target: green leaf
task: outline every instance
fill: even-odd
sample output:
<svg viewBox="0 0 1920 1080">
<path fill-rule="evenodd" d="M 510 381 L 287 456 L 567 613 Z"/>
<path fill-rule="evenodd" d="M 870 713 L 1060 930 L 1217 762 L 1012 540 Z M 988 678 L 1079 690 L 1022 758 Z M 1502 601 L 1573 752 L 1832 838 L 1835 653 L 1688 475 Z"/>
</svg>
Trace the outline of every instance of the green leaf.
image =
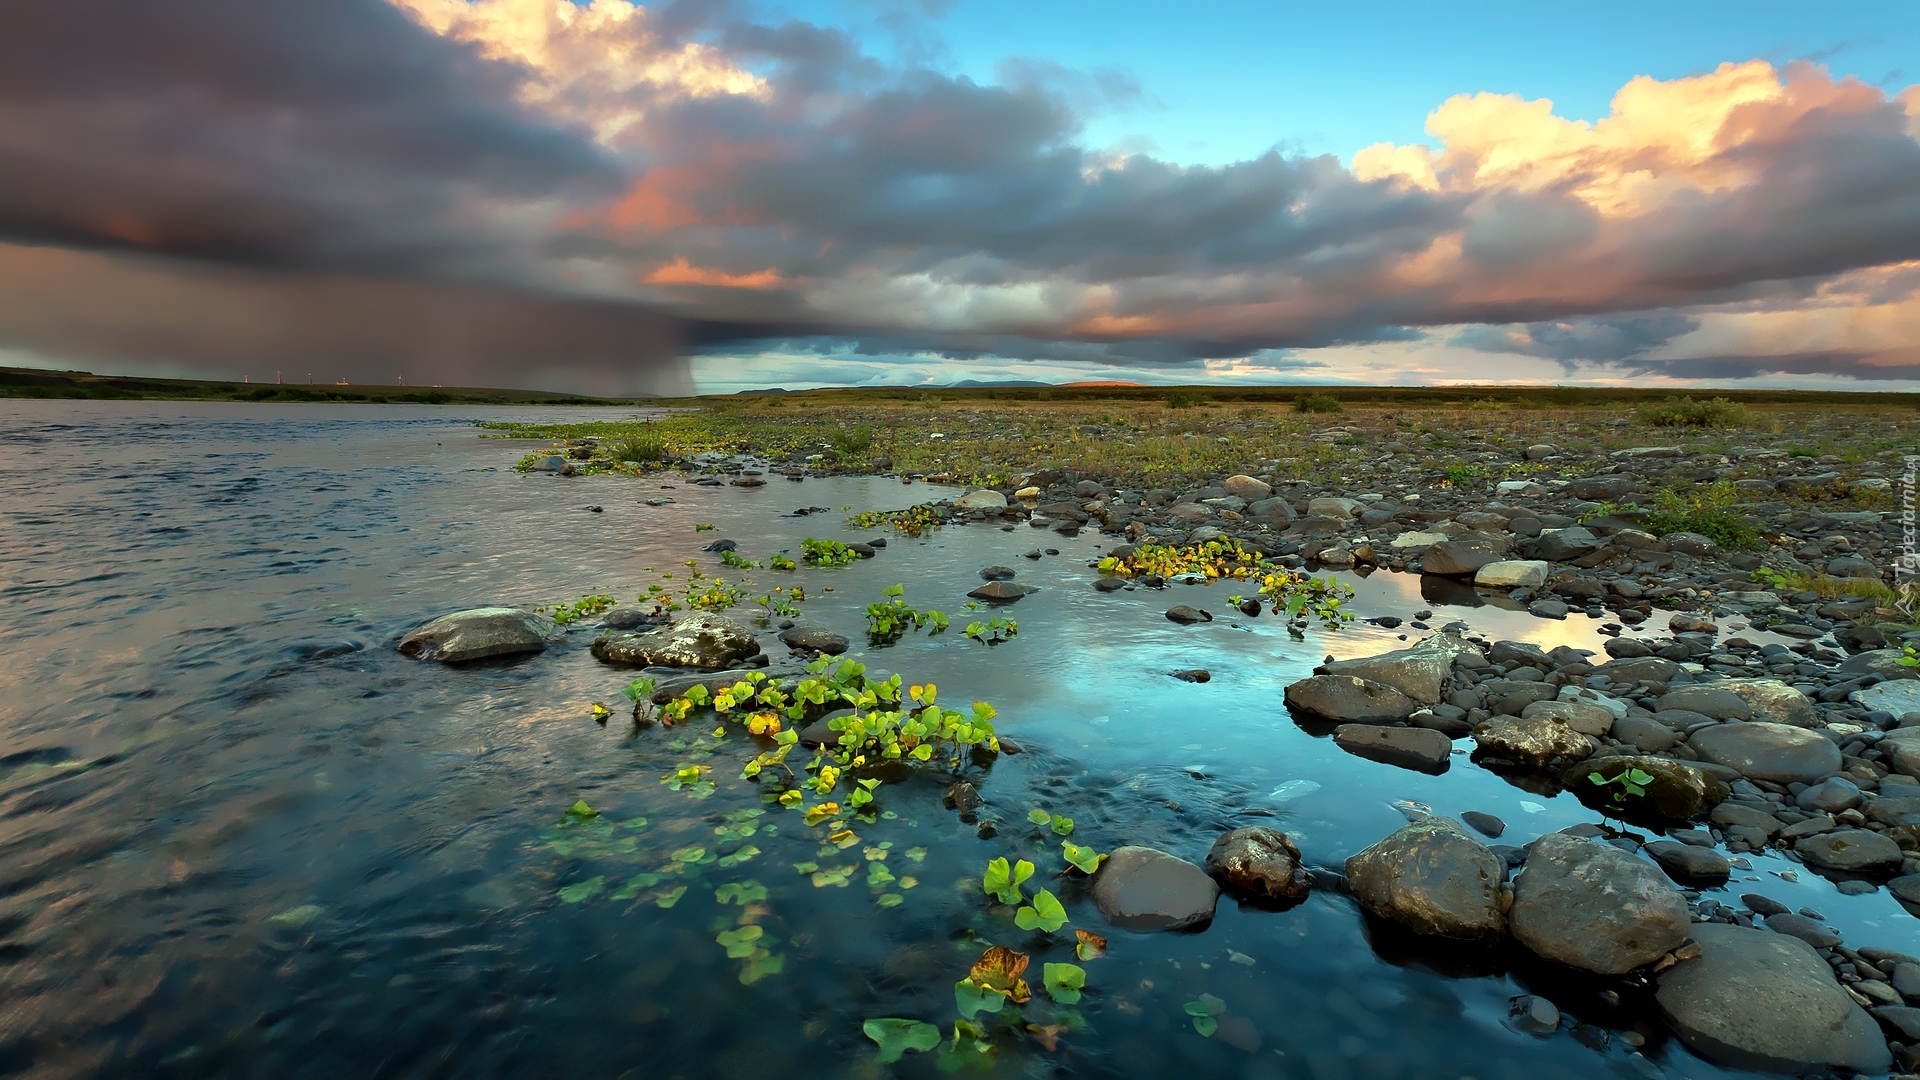
<svg viewBox="0 0 1920 1080">
<path fill-rule="evenodd" d="M 954 987 L 956 1006 L 961 1017 L 969 1019 L 981 1012 L 998 1013 L 1009 1000 L 1007 996 L 981 987 L 964 977 Z"/>
<path fill-rule="evenodd" d="M 1039 809 L 1029 810 L 1027 817 L 1030 822 L 1037 825 L 1048 825 L 1052 819 L 1052 817 L 1049 812 Z"/>
<path fill-rule="evenodd" d="M 1035 870 L 1033 864 L 1026 860 L 1020 860 L 1010 868 L 1006 858 L 1000 856 L 989 863 L 982 879 L 983 890 L 1007 904 L 1018 904 L 1024 898 L 1019 885 L 1029 878 Z"/>
<path fill-rule="evenodd" d="M 578 801 L 566 810 L 563 815 L 563 823 L 575 823 L 587 821 L 599 816 L 599 812 L 593 809 L 582 799 Z"/>
<path fill-rule="evenodd" d="M 908 1051 L 921 1052 L 933 1050 L 942 1041 L 939 1029 L 923 1021 L 895 1018 L 866 1019 L 862 1027 L 863 1032 L 879 1046 L 878 1062 L 891 1063 L 897 1061 Z"/>
<path fill-rule="evenodd" d="M 1053 815 L 1051 822 L 1051 827 L 1053 832 L 1062 837 L 1071 835 L 1075 826 L 1073 819 L 1058 815 Z"/>
<path fill-rule="evenodd" d="M 1204 1037 L 1212 1037 L 1218 1029 L 1218 1021 L 1210 1015 L 1192 1017 L 1192 1025 L 1198 1034 Z"/>
<path fill-rule="evenodd" d="M 1063 840 L 1062 851 L 1067 862 L 1084 873 L 1091 875 L 1097 872 L 1106 856 L 1098 853 L 1090 846 L 1081 846 Z"/>
<path fill-rule="evenodd" d="M 1628 780 L 1633 784 L 1642 786 L 1652 784 L 1655 780 L 1654 776 L 1636 768 L 1628 771 Z"/>
<path fill-rule="evenodd" d="M 1062 904 L 1049 891 L 1041 890 L 1035 894 L 1032 905 L 1019 908 L 1015 916 L 1016 925 L 1023 930 L 1041 929 L 1049 933 L 1059 930 L 1069 919 Z"/>
<path fill-rule="evenodd" d="M 729 958 L 736 959 L 744 959 L 750 957 L 757 947 L 754 943 L 764 935 L 764 929 L 757 925 L 750 925 L 720 933 L 715 939 L 726 951 Z"/>
<path fill-rule="evenodd" d="M 604 876 L 597 875 L 587 880 L 558 890 L 559 898 L 565 903 L 578 903 L 584 901 L 600 892 L 604 886 Z"/>
<path fill-rule="evenodd" d="M 1065 963 L 1045 963 L 1043 967 L 1043 982 L 1048 994 L 1061 1004 L 1070 1005 L 1078 1003 L 1085 985 L 1086 971 L 1077 965 Z"/>
</svg>

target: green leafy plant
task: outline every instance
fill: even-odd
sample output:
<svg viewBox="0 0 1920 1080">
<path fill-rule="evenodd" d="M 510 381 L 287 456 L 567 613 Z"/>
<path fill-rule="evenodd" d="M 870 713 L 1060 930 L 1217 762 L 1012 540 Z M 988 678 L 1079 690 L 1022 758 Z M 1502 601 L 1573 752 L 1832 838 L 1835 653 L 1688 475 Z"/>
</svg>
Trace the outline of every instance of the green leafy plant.
<svg viewBox="0 0 1920 1080">
<path fill-rule="evenodd" d="M 609 444 L 608 452 L 611 460 L 638 465 L 651 465 L 665 461 L 670 454 L 666 442 L 655 433 L 641 432 Z"/>
<path fill-rule="evenodd" d="M 1759 529 L 1749 515 L 1740 509 L 1737 490 L 1731 482 L 1723 480 L 1704 487 L 1682 491 L 1671 488 L 1661 490 L 1654 497 L 1655 508 L 1643 516 L 1643 525 L 1656 535 L 1689 532 L 1705 536 L 1723 549 L 1754 549 L 1761 546 Z"/>
<path fill-rule="evenodd" d="M 848 516 L 845 521 L 850 527 L 868 529 L 885 526 L 911 538 L 925 535 L 946 522 L 947 511 L 930 503 L 921 503 L 900 511 L 866 511 Z"/>
<path fill-rule="evenodd" d="M 1339 398 L 1330 395 L 1314 394 L 1298 396 L 1294 400 L 1294 411 L 1301 414 L 1322 413 L 1340 413 L 1344 408 Z"/>
<path fill-rule="evenodd" d="M 1071 835 L 1074 827 L 1073 819 L 1060 815 L 1056 815 L 1041 809 L 1029 810 L 1028 820 L 1035 825 L 1051 827 L 1052 831 L 1061 836 Z"/>
<path fill-rule="evenodd" d="M 1456 464 L 1447 466 L 1445 472 L 1447 485 L 1454 488 L 1463 488 L 1476 484 L 1486 476 L 1485 466 Z"/>
<path fill-rule="evenodd" d="M 759 568 L 759 563 L 744 558 L 734 549 L 723 549 L 719 554 L 721 562 L 727 566 L 744 569 Z"/>
<path fill-rule="evenodd" d="M 570 604 L 557 605 L 540 610 L 550 611 L 555 622 L 561 625 L 569 625 L 581 619 L 596 616 L 615 606 L 618 602 L 615 597 L 604 594 L 589 594 Z"/>
<path fill-rule="evenodd" d="M 966 626 L 963 632 L 965 636 L 975 639 L 990 646 L 998 644 L 1010 639 L 1018 634 L 1018 624 L 1015 620 L 996 615 L 985 621 L 973 621 Z"/>
<path fill-rule="evenodd" d="M 1646 787 L 1654 782 L 1656 777 L 1638 768 L 1626 768 L 1617 775 L 1607 778 L 1599 769 L 1588 774 L 1588 780 L 1596 786 L 1611 787 L 1610 797 L 1616 804 L 1624 802 L 1628 796 L 1641 797 L 1646 794 Z"/>
<path fill-rule="evenodd" d="M 1173 409 L 1186 409 L 1204 403 L 1208 400 L 1205 395 L 1196 392 L 1184 390 L 1175 390 L 1168 393 L 1165 398 L 1166 407 Z"/>
<path fill-rule="evenodd" d="M 1635 420 L 1642 424 L 1659 427 L 1686 428 L 1735 428 L 1747 426 L 1750 420 L 1746 407 L 1723 397 L 1703 399 L 1675 396 L 1661 402 L 1644 405 L 1635 411 Z"/>
<path fill-rule="evenodd" d="M 877 1061 L 884 1064 L 899 1061 L 906 1052 L 923 1052 L 935 1049 L 942 1041 L 941 1032 L 934 1025 L 918 1020 L 894 1018 L 867 1019 L 862 1026 L 863 1033 L 879 1046 Z"/>
<path fill-rule="evenodd" d="M 583 799 L 577 801 L 564 812 L 562 819 L 562 824 L 574 824 L 589 821 L 599 816 L 599 812 L 593 809 Z"/>
<path fill-rule="evenodd" d="M 871 448 L 873 441 L 872 429 L 865 426 L 842 429 L 830 438 L 830 445 L 842 454 L 853 455 L 864 453 Z"/>
<path fill-rule="evenodd" d="M 782 554 L 776 553 L 768 557 L 768 565 L 772 570 L 791 571 L 796 569 L 797 565 L 792 559 Z"/>
<path fill-rule="evenodd" d="M 1088 875 L 1095 874 L 1107 856 L 1099 853 L 1089 846 L 1084 847 L 1063 840 L 1063 856 L 1068 863 Z"/>
<path fill-rule="evenodd" d="M 747 590 L 742 587 L 730 586 L 723 580 L 716 578 L 703 585 L 697 582 L 689 583 L 685 595 L 687 606 L 695 610 L 717 612 L 726 610 L 736 605 L 746 597 Z"/>
<path fill-rule="evenodd" d="M 696 523 L 693 530 L 697 532 L 712 531 L 716 528 L 710 523 Z"/>
<path fill-rule="evenodd" d="M 1210 995 L 1203 995 L 1202 999 L 1186 1002 L 1182 1009 L 1190 1018 L 1194 1030 L 1203 1037 L 1211 1037 L 1218 1029 L 1217 1015 L 1225 1011 L 1224 1003 Z"/>
<path fill-rule="evenodd" d="M 1057 1002 L 1063 1005 L 1073 1005 L 1078 1003 L 1086 983 L 1086 970 L 1078 965 L 1067 963 L 1044 963 L 1043 968 L 1043 984 L 1049 995 Z"/>
<path fill-rule="evenodd" d="M 883 589 L 883 600 L 869 605 L 865 609 L 870 640 L 877 645 L 890 644 L 903 636 L 907 629 L 931 626 L 930 634 L 937 634 L 948 628 L 947 615 L 936 610 L 918 611 L 904 601 L 904 585 L 896 583 Z"/>
<path fill-rule="evenodd" d="M 858 560 L 860 556 L 844 543 L 829 539 L 818 539 L 809 537 L 802 541 L 803 561 L 811 565 L 828 566 L 837 566 L 848 565 Z"/>
<path fill-rule="evenodd" d="M 1037 929 L 1050 933 L 1057 931 L 1067 923 L 1068 917 L 1064 907 L 1054 895 L 1044 889 L 1036 892 L 1030 905 L 1019 907 L 1015 914 L 1015 923 L 1020 929 L 1030 931 Z"/>
<path fill-rule="evenodd" d="M 1034 864 L 1027 860 L 1022 859 L 1011 865 L 1005 857 L 998 857 L 988 863 L 982 879 L 983 891 L 1009 905 L 1020 904 L 1024 898 L 1019 886 L 1034 874 Z"/>
</svg>

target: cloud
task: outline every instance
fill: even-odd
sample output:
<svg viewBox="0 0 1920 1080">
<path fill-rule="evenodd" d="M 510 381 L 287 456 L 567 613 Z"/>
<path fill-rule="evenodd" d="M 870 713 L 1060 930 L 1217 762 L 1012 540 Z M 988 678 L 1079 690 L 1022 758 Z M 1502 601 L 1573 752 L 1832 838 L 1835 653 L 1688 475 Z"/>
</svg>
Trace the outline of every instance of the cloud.
<svg viewBox="0 0 1920 1080">
<path fill-rule="evenodd" d="M 1842 370 L 1907 371 L 1913 300 L 1920 266 L 1920 86 L 1890 93 L 1808 64 L 1733 63 L 1684 79 L 1631 78 L 1596 123 L 1561 118 L 1549 101 L 1476 92 L 1447 99 L 1427 118 L 1436 146 L 1369 146 L 1350 161 L 1278 153 L 1207 168 L 1083 145 L 1087 115 L 1146 102 L 1149 92 L 1122 72 L 1072 72 L 1044 58 L 1009 59 L 991 85 L 931 70 L 923 4 L 880 3 L 874 16 L 899 33 L 899 57 L 875 60 L 843 33 L 800 21 L 760 22 L 728 2 L 640 6 L 624 0 L 188 0 L 160 6 L 84 1 L 26 7 L 0 42 L 0 239 L 37 254 L 94 252 L 101 296 L 142 295 L 169 274 L 207 311 L 219 289 L 333 296 L 313 311 L 398 310 L 382 291 L 441 312 L 470 312 L 468 297 L 494 297 L 526 337 L 566 342 L 577 372 L 601 364 L 608 384 L 680 377 L 660 360 L 665 340 L 711 358 L 815 341 L 902 363 L 1024 363 L 1257 372 L 1261 355 L 1368 357 L 1371 346 L 1450 335 L 1430 356 L 1511 356 L 1585 370 L 1736 371 L 1728 359 L 1779 355 L 1778 372 L 1827 357 Z M 165 324 L 171 353 L 224 363 L 232 319 L 211 321 L 204 344 L 147 309 L 107 304 L 90 309 L 105 329 L 70 345 L 94 356 L 154 339 L 141 328 Z M 0 346 L 60 337 L 16 307 L 0 325 Z M 541 362 L 536 349 L 494 350 L 466 341 L 476 371 Z M 422 359 L 447 359 L 424 332 L 395 330 Z M 630 327 L 630 353 L 611 346 Z"/>
</svg>

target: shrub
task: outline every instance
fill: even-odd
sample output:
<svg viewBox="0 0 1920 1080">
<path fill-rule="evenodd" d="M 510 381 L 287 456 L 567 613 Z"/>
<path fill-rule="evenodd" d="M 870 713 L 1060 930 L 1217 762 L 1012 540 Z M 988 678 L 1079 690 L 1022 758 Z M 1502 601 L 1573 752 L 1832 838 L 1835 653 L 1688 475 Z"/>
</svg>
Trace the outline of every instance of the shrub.
<svg viewBox="0 0 1920 1080">
<path fill-rule="evenodd" d="M 1342 402 L 1336 397 L 1329 395 L 1304 395 L 1295 398 L 1294 405 L 1296 413 L 1339 413 L 1343 408 Z"/>
<path fill-rule="evenodd" d="M 870 428 L 862 427 L 844 429 L 831 436 L 830 443 L 833 448 L 843 454 L 858 454 L 866 451 L 872 447 L 872 433 Z"/>
<path fill-rule="evenodd" d="M 1670 488 L 1655 494 L 1655 508 L 1644 516 L 1643 523 L 1648 530 L 1658 535 L 1680 532 L 1691 532 L 1706 536 L 1722 548 L 1735 549 L 1754 549 L 1760 546 L 1759 530 L 1752 520 L 1736 506 L 1737 494 L 1731 482 L 1719 481 L 1705 488 L 1683 493 Z"/>
<path fill-rule="evenodd" d="M 1645 405 L 1636 410 L 1636 420 L 1649 426 L 1676 428 L 1733 428 L 1745 426 L 1750 422 L 1745 405 L 1720 397 L 1705 400 L 1674 396 L 1662 402 Z"/>
<path fill-rule="evenodd" d="M 668 457 L 666 443 L 656 433 L 644 432 L 619 440 L 609 447 L 610 456 L 617 461 L 635 464 L 655 464 L 663 461 Z"/>
</svg>

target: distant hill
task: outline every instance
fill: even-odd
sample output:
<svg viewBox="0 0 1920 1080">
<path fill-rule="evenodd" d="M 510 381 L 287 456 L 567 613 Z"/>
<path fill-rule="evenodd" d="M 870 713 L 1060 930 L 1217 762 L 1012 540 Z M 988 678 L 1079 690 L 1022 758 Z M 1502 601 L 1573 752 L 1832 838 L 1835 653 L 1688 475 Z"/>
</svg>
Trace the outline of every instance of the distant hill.
<svg viewBox="0 0 1920 1080">
<path fill-rule="evenodd" d="M 502 388 L 449 387 L 416 387 L 358 384 L 275 384 L 99 375 L 83 371 L 60 371 L 20 368 L 0 368 L 0 398 L 210 400 L 276 402 L 343 402 L 433 404 L 573 404 L 612 405 L 646 403 L 654 399 L 651 395 L 628 399 L 609 399 L 543 391 Z"/>
</svg>

